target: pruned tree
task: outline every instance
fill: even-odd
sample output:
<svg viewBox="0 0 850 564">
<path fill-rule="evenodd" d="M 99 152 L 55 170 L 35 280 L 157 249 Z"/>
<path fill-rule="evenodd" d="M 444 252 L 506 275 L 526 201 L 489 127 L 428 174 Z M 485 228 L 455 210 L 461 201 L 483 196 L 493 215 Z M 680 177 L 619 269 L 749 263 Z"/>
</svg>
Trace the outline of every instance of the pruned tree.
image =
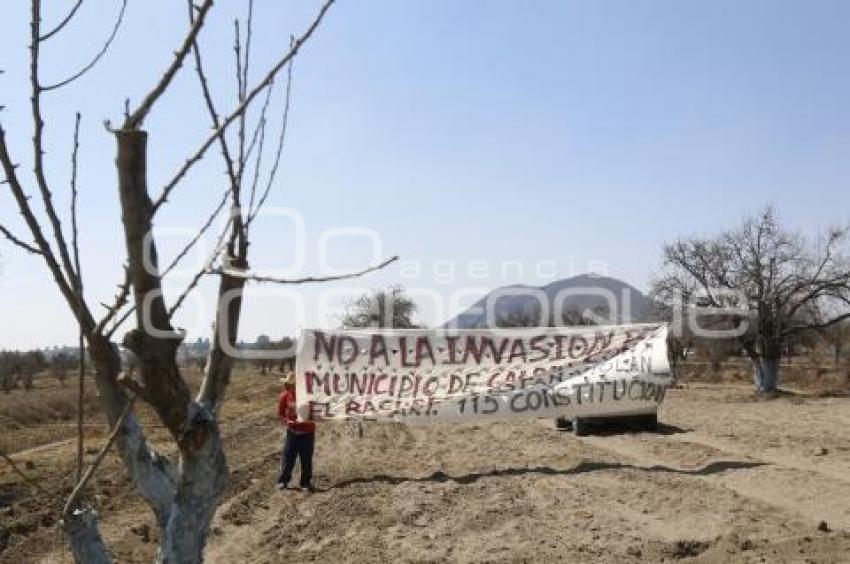
<svg viewBox="0 0 850 564">
<path fill-rule="evenodd" d="M 94 379 L 101 405 L 112 431 L 102 453 L 113 443 L 134 486 L 153 511 L 159 531 L 158 561 L 177 564 L 201 562 L 211 522 L 227 483 L 228 469 L 217 415 L 230 379 L 234 359 L 226 351 L 236 345 L 242 306 L 242 288 L 251 281 L 293 284 L 341 279 L 367 274 L 394 260 L 343 276 L 284 279 L 260 275 L 249 270 L 250 229 L 274 185 L 287 125 L 292 64 L 300 49 L 312 36 L 335 0 L 325 0 L 309 25 L 255 81 L 249 71 L 252 36 L 253 0 L 247 3 L 247 18 L 236 22 L 236 103 L 223 113 L 209 83 L 199 43 L 206 20 L 213 11 L 213 0 L 187 2 L 189 16 L 186 34 L 175 44 L 174 59 L 136 105 L 127 104 L 120 127 L 109 129 L 116 142 L 117 188 L 126 257 L 124 278 L 112 303 L 98 316 L 84 293 L 77 243 L 76 174 L 79 116 L 73 142 L 70 222 L 72 230 L 70 244 L 51 193 L 59 188 L 49 180 L 45 164 L 43 98 L 48 91 L 55 97 L 65 85 L 84 78 L 108 50 L 121 25 L 126 0 L 105 45 L 84 69 L 50 85 L 40 73 L 41 48 L 77 16 L 80 0 L 52 30 L 42 27 L 41 0 L 31 0 L 29 91 L 33 121 L 31 178 L 18 165 L 0 123 L 0 163 L 5 176 L 3 183 L 14 198 L 28 234 L 21 237 L 12 226 L 3 226 L 0 233 L 8 242 L 40 259 L 77 322 L 95 371 Z M 189 57 L 193 57 L 200 90 L 213 129 L 187 155 L 184 163 L 157 192 L 148 184 L 148 140 L 157 138 L 145 129 L 145 119 L 155 110 Z M 152 227 L 154 219 L 213 145 L 219 146 L 227 181 L 219 198 L 211 194 L 209 215 L 187 246 L 174 251 L 174 259 L 164 264 Z M 213 336 L 199 393 L 192 395 L 175 356 L 184 333 L 174 327 L 173 317 L 204 276 L 218 277 L 218 302 L 214 313 Z M 103 454 L 81 477 L 63 512 L 62 524 L 77 562 L 96 563 L 112 561 L 99 529 L 97 512 L 85 505 L 81 493 Z M 166 296 L 162 281 L 211 227 L 223 209 L 230 209 L 213 254 L 180 294 Z M 154 452 L 132 407 L 136 397 L 150 405 L 178 448 L 177 458 L 173 460 Z M 281 73 L 286 77 L 278 137 L 272 148 L 272 166 L 261 176 L 260 162 L 273 110 L 272 87 Z M 136 378 L 122 373 L 122 359 L 116 334 L 126 323 L 132 325 L 119 342 L 137 358 Z M 33 209 L 40 199 L 43 214 Z"/>
<path fill-rule="evenodd" d="M 34 350 L 25 352 L 17 351 L 9 351 L 0 353 L 0 386 L 6 393 L 21 386 L 27 392 L 34 388 L 34 376 L 47 368 L 47 364 L 44 355 L 41 351 Z"/>
<path fill-rule="evenodd" d="M 653 283 L 653 296 L 669 304 L 688 304 L 727 310 L 720 319 L 727 320 L 727 329 L 748 329 L 735 338 L 752 361 L 755 388 L 760 393 L 774 393 L 778 387 L 780 358 L 786 344 L 804 333 L 829 327 L 850 317 L 850 265 L 843 251 L 847 236 L 847 229 L 833 228 L 816 244 L 780 225 L 772 208 L 768 208 L 756 217 L 747 218 L 738 228 L 722 232 L 717 237 L 684 239 L 665 246 L 663 252 L 664 273 Z M 736 308 L 747 315 L 747 319 L 727 311 Z"/>
<path fill-rule="evenodd" d="M 381 290 L 374 290 L 358 297 L 347 304 L 340 320 L 341 327 L 349 329 L 360 328 L 390 328 L 409 329 L 421 327 L 414 321 L 418 308 L 414 300 L 407 296 L 403 287 L 397 285 Z"/>
<path fill-rule="evenodd" d="M 50 374 L 64 387 L 68 371 L 72 369 L 76 363 L 74 358 L 64 352 L 59 352 L 50 359 Z"/>
</svg>

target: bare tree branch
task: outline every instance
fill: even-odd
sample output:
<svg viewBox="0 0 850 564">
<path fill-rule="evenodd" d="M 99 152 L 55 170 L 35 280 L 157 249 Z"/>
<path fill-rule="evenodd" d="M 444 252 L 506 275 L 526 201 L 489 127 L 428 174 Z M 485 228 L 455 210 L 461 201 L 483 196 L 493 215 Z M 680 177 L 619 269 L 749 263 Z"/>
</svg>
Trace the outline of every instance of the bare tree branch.
<svg viewBox="0 0 850 564">
<path fill-rule="evenodd" d="M 850 319 L 850 312 L 848 312 L 834 317 L 818 323 L 813 323 L 802 325 L 793 326 L 785 330 L 782 334 L 787 336 L 797 332 L 804 331 L 825 329 L 841 322 L 847 319 Z"/>
<path fill-rule="evenodd" d="M 30 253 L 38 255 L 42 255 L 42 251 L 38 248 L 25 242 L 10 232 L 7 228 L 0 224 L 0 233 L 8 240 L 12 243 Z"/>
<path fill-rule="evenodd" d="M 246 31 L 245 48 L 244 61 L 242 65 L 242 81 L 243 89 L 247 87 L 249 75 L 249 70 L 251 55 L 253 16 L 254 0 L 249 0 L 248 5 L 248 12 L 246 22 Z"/>
<path fill-rule="evenodd" d="M 41 0 L 32 0 L 30 77 L 31 85 L 31 102 L 34 130 L 32 141 L 33 146 L 34 172 L 41 195 L 45 211 L 51 224 L 61 260 L 71 287 L 76 287 L 76 274 L 72 266 L 69 251 L 62 231 L 61 224 L 52 201 L 51 193 L 45 176 L 44 167 L 43 133 L 44 125 L 41 110 L 40 98 L 42 90 L 39 81 L 39 74 L 40 20 Z"/>
<path fill-rule="evenodd" d="M 242 305 L 241 291 L 246 281 L 225 276 L 220 279 L 218 295 L 219 306 L 216 310 L 214 326 L 214 338 L 205 367 L 205 374 L 196 400 L 212 411 L 216 411 L 229 383 L 233 360 L 224 344 L 235 347 Z M 246 153 L 245 140 L 246 112 L 239 117 L 238 144 L 238 166 L 237 179 L 231 194 L 231 237 L 226 249 L 221 248 L 223 237 L 219 242 L 219 246 L 207 262 L 210 266 L 222 253 L 226 253 L 225 260 L 227 264 L 247 266 L 248 243 L 241 203 L 241 190 L 247 161 L 256 141 L 258 128 L 265 128 L 265 116 L 272 90 L 269 86 L 261 113 L 258 127 Z M 244 103 L 248 81 L 253 13 L 253 0 L 249 3 L 244 62 L 240 54 L 240 36 L 238 19 L 235 23 L 235 36 L 236 74 L 239 102 Z M 170 313 L 175 311 L 200 280 L 206 269 L 198 273 L 175 304 Z M 262 152 L 261 146 L 258 162 Z"/>
<path fill-rule="evenodd" d="M 76 507 L 80 497 L 84 489 L 101 463 L 122 429 L 123 425 L 132 409 L 134 403 L 135 397 L 131 396 L 127 402 L 122 413 L 114 425 L 104 444 L 84 474 L 78 479 L 75 487 L 68 499 L 62 511 L 62 516 L 68 516 Z"/>
<path fill-rule="evenodd" d="M 137 109 L 130 114 L 126 119 L 123 126 L 124 129 L 134 129 L 139 127 L 157 100 L 165 91 L 180 68 L 186 56 L 193 45 L 197 36 L 204 24 L 205 17 L 212 6 L 214 0 L 204 0 L 203 4 L 198 8 L 195 20 L 184 40 L 183 44 L 176 54 L 173 62 L 165 72 L 156 86 L 147 95 Z"/>
<path fill-rule="evenodd" d="M 196 234 L 175 257 L 162 273 L 161 276 L 164 277 L 176 267 L 179 262 L 183 259 L 211 226 L 224 207 L 230 194 L 230 190 L 227 190 L 223 195 L 222 199 Z"/>
<path fill-rule="evenodd" d="M 0 458 L 7 462 L 14 472 L 20 476 L 23 480 L 37 489 L 45 496 L 52 497 L 51 493 L 45 489 L 42 485 L 22 471 L 12 459 L 4 452 L 0 450 Z"/>
<path fill-rule="evenodd" d="M 228 276 L 234 278 L 259 282 L 263 282 L 294 285 L 307 283 L 335 281 L 356 278 L 381 269 L 398 260 L 399 256 L 394 256 L 379 264 L 356 272 L 323 277 L 286 278 L 267 276 L 252 274 L 246 271 L 227 267 L 211 269 L 208 273 Z"/>
<path fill-rule="evenodd" d="M 72 175 L 71 180 L 71 212 L 72 234 L 72 245 L 75 269 L 77 273 L 77 284 L 75 290 L 81 312 L 84 304 L 82 272 L 81 270 L 78 238 L 77 207 L 78 194 L 77 183 L 79 139 L 79 132 L 81 115 L 78 111 L 76 115 L 71 162 Z M 77 443 L 76 480 L 80 480 L 82 474 L 84 442 L 83 423 L 83 416 L 85 385 L 85 348 L 84 341 L 85 331 L 82 323 L 78 323 L 79 327 L 78 341 L 79 369 L 77 413 Z"/>
<path fill-rule="evenodd" d="M 278 171 L 287 131 L 288 120 L 290 105 L 292 78 L 292 68 L 295 60 L 291 60 L 287 68 L 287 79 L 284 103 L 284 107 L 281 127 L 278 140 L 274 163 L 268 177 L 265 189 L 253 210 L 249 207 L 249 213 L 246 222 L 246 228 L 248 228 L 264 204 L 269 195 Z M 294 38 L 290 37 L 290 44 L 294 43 Z M 253 187 L 252 189 L 252 201 L 253 199 Z"/>
<path fill-rule="evenodd" d="M 216 259 L 225 251 L 224 240 L 233 219 L 232 214 L 227 223 L 222 230 L 213 249 L 204 266 L 194 276 L 187 286 L 175 301 L 168 313 L 169 318 L 172 318 L 175 313 L 181 306 L 183 302 L 189 294 L 198 284 L 203 277 L 212 267 Z"/>
<path fill-rule="evenodd" d="M 166 202 L 170 194 L 188 172 L 204 155 L 206 151 L 224 130 L 246 110 L 257 95 L 271 84 L 277 72 L 296 56 L 301 47 L 312 35 L 335 0 L 326 0 L 316 17 L 308 28 L 295 42 L 292 47 L 269 71 L 263 80 L 258 83 L 238 106 L 223 120 L 220 127 L 209 136 L 163 188 L 158 198 L 153 203 L 152 210 L 153 214 Z"/>
<path fill-rule="evenodd" d="M 240 104 L 244 102 L 246 94 L 247 85 L 243 81 L 243 74 L 242 70 L 243 62 L 241 52 L 241 36 L 239 18 L 234 19 L 234 40 L 235 72 L 237 87 L 237 100 Z M 237 186 L 241 183 L 245 159 L 245 112 L 239 116 L 237 134 L 238 155 L 237 159 L 238 169 L 237 173 L 238 177 Z"/>
<path fill-rule="evenodd" d="M 229 245 L 231 250 L 230 254 L 236 259 L 244 262 L 246 258 L 248 245 L 247 240 L 247 234 L 244 223 L 245 219 L 242 210 L 242 189 L 244 178 L 244 174 L 252 153 L 257 145 L 258 136 L 260 140 L 259 151 L 257 157 L 254 183 L 252 187 L 252 198 L 257 180 L 256 175 L 259 171 L 262 157 L 262 149 L 264 144 L 266 117 L 274 86 L 273 80 L 266 91 L 265 99 L 261 109 L 258 123 L 253 132 L 251 140 L 245 149 L 245 119 L 247 112 L 242 114 L 240 119 L 239 140 L 240 145 L 238 180 L 236 187 L 232 194 L 232 207 L 234 211 L 231 235 Z"/>
<path fill-rule="evenodd" d="M 20 211 L 34 239 L 37 246 L 57 284 L 58 288 L 74 311 L 77 312 L 77 304 L 74 293 L 63 273 L 61 268 L 29 204 L 29 200 L 20 183 L 5 140 L 5 131 L 0 125 L 0 162 L 4 170 L 10 188 Z"/>
<path fill-rule="evenodd" d="M 78 194 L 77 185 L 78 163 L 79 139 L 79 134 L 81 115 L 78 111 L 76 114 L 71 161 L 71 213 L 72 235 L 72 245 L 74 257 L 74 265 L 78 275 L 77 286 L 77 292 L 80 297 L 82 296 L 82 279 L 80 267 L 78 237 L 77 210 L 77 202 Z"/>
<path fill-rule="evenodd" d="M 221 201 L 192 240 L 188 242 L 162 273 L 162 277 L 166 276 L 185 256 L 211 226 L 220 213 L 227 201 L 230 191 L 224 193 Z M 197 285 L 222 249 L 222 241 L 230 222 L 228 222 L 215 247 L 211 256 L 201 269 L 196 273 L 189 285 L 178 297 L 174 305 L 169 311 L 169 318 L 171 318 L 187 296 Z M 102 319 L 98 326 L 101 332 L 126 303 L 130 288 L 128 278 L 121 287 L 115 302 L 109 309 L 107 316 Z M 107 332 L 106 335 L 109 339 L 114 333 L 135 310 L 135 306 L 131 306 Z"/>
<path fill-rule="evenodd" d="M 264 108 L 258 125 L 259 135 L 259 144 L 254 166 L 254 172 L 251 187 L 248 207 L 249 213 L 254 206 L 256 194 L 256 190 L 259 180 L 262 162 L 263 150 L 265 142 L 266 123 L 265 108 Z M 268 94 L 272 92 L 271 86 L 268 91 Z"/>
<path fill-rule="evenodd" d="M 234 49 L 236 60 L 236 68 L 235 66 L 238 98 L 239 103 L 244 101 L 247 94 L 247 90 L 250 62 L 250 55 L 252 39 L 253 7 L 253 0 L 249 0 L 246 24 L 244 58 L 242 54 L 241 30 L 238 18 L 234 22 Z M 246 132 L 247 112 L 240 115 L 238 128 L 239 156 L 239 169 L 238 174 L 240 188 L 249 157 L 251 147 L 256 140 L 256 129 L 254 138 L 246 151 Z M 236 198 L 238 202 L 240 194 L 237 194 Z"/>
<path fill-rule="evenodd" d="M 181 306 L 190 293 L 196 288 L 200 281 L 207 272 L 203 269 L 197 271 L 186 287 L 178 296 L 173 305 L 170 307 L 168 312 L 169 318 L 172 318 L 176 312 Z"/>
<path fill-rule="evenodd" d="M 107 313 L 98 323 L 95 329 L 95 333 L 102 333 L 104 329 L 123 307 L 127 302 L 130 291 L 130 282 L 129 271 L 126 265 L 124 267 L 125 277 L 123 283 L 119 286 L 119 290 L 111 306 L 107 306 Z"/>
<path fill-rule="evenodd" d="M 222 155 L 225 161 L 227 175 L 230 181 L 231 190 L 235 190 L 238 184 L 237 174 L 233 158 L 229 149 L 224 130 L 220 128 L 220 119 L 214 103 L 206 76 L 204 71 L 201 53 L 197 39 L 193 43 L 193 49 L 196 67 L 196 71 L 202 90 L 205 102 L 213 124 L 213 128 L 219 132 L 218 139 L 221 146 Z M 194 7 L 192 0 L 188 0 L 189 16 L 190 22 L 194 22 Z"/>
<path fill-rule="evenodd" d="M 55 27 L 49 32 L 41 36 L 39 39 L 42 43 L 46 41 L 58 33 L 71 21 L 82 4 L 84 0 L 77 0 L 76 4 L 72 8 L 63 20 Z"/>
<path fill-rule="evenodd" d="M 226 171 L 231 183 L 229 194 L 232 200 L 231 209 L 231 217 L 233 228 L 233 239 L 240 238 L 242 242 L 240 248 L 247 249 L 242 224 L 240 199 L 241 181 L 244 164 L 243 160 L 244 148 L 244 137 L 240 137 L 238 145 L 239 155 L 235 165 L 225 135 L 225 129 L 221 127 L 220 119 L 213 100 L 203 68 L 202 59 L 197 41 L 194 42 L 194 50 L 197 75 L 198 75 L 207 108 L 211 118 L 214 130 L 218 131 L 218 138 L 225 161 Z M 236 34 L 235 47 L 237 72 L 237 85 L 239 100 L 242 100 L 244 86 L 242 82 L 239 31 L 238 20 L 235 21 Z M 190 22 L 193 18 L 193 12 L 191 0 L 189 0 L 189 12 Z M 195 284 L 200 280 L 200 275 L 196 275 L 194 280 Z M 181 302 L 186 294 L 182 294 L 180 300 Z M 240 129 L 240 135 L 245 132 Z M 189 292 L 194 285 L 190 285 Z M 239 216 L 235 217 L 236 212 Z"/>
<path fill-rule="evenodd" d="M 244 153 L 243 158 L 245 165 L 243 169 L 247 167 L 247 163 L 250 159 L 253 152 L 257 147 L 261 153 L 263 145 L 261 142 L 258 147 L 258 141 L 263 141 L 266 122 L 266 116 L 274 88 L 275 83 L 273 80 L 267 89 L 265 99 L 262 106 L 257 124 L 252 132 L 251 139 Z M 258 154 L 258 159 L 261 157 Z M 240 177 L 240 184 L 242 179 Z"/>
<path fill-rule="evenodd" d="M 71 83 L 85 75 L 88 72 L 99 62 L 109 49 L 117 35 L 122 23 L 127 4 L 127 0 L 122 0 L 122 5 L 116 20 L 110 34 L 101 49 L 90 61 L 78 71 L 72 75 L 56 83 L 41 88 L 43 92 L 59 89 Z M 60 28 L 57 28 L 52 34 Z"/>
<path fill-rule="evenodd" d="M 131 306 L 128 310 L 123 313 L 114 323 L 109 330 L 106 331 L 104 335 L 107 339 L 112 339 L 117 329 L 121 327 L 126 320 L 135 312 L 135 306 Z"/>
</svg>

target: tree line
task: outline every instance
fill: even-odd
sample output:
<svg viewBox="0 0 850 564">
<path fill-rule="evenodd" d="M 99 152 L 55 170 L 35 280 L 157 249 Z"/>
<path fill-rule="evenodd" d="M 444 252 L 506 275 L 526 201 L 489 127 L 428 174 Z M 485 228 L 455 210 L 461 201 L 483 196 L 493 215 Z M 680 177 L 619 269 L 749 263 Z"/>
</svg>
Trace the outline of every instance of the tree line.
<svg viewBox="0 0 850 564">
<path fill-rule="evenodd" d="M 49 355 L 40 350 L 30 351 L 0 351 L 0 388 L 5 394 L 17 389 L 28 391 L 34 389 L 36 376 L 45 373 L 59 382 L 61 386 L 65 385 L 68 374 L 74 371 L 79 361 L 79 353 L 62 350 Z"/>
</svg>

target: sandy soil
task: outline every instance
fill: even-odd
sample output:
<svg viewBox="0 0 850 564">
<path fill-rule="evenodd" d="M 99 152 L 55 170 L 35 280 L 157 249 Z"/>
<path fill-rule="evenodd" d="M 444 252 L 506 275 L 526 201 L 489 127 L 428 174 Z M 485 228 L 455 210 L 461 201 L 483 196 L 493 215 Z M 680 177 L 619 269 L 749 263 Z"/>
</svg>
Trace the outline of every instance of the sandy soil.
<svg viewBox="0 0 850 564">
<path fill-rule="evenodd" d="M 315 494 L 275 491 L 280 435 L 273 414 L 274 383 L 247 376 L 238 379 L 224 413 L 232 476 L 229 493 L 217 516 L 207 554 L 209 562 L 377 561 L 488 561 L 650 562 L 684 560 L 691 562 L 850 562 L 850 398 L 799 392 L 768 401 L 755 401 L 747 384 L 691 384 L 669 392 L 660 416 L 665 425 L 659 433 L 617 433 L 579 438 L 555 429 L 548 420 L 483 425 L 408 427 L 396 424 L 364 424 L 361 431 L 353 423 L 321 425 L 317 441 Z M 54 509 L 68 488 L 73 445 L 64 443 L 15 457 L 56 492 L 54 500 L 35 492 L 3 470 L 0 476 L 0 527 L 12 533 L 0 562 L 68 561 L 68 553 L 56 535 Z M 118 562 L 150 561 L 157 545 L 150 514 L 130 490 L 119 466 L 112 459 L 94 483 L 91 500 L 103 515 L 104 531 Z"/>
</svg>

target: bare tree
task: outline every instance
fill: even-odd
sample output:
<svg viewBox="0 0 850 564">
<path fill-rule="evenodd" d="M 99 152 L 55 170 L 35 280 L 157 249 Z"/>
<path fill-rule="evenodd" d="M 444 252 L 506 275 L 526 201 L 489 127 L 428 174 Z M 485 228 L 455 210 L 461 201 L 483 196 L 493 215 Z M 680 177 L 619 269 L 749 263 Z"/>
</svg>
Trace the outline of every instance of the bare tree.
<svg viewBox="0 0 850 564">
<path fill-rule="evenodd" d="M 376 290 L 362 295 L 348 303 L 340 321 L 342 328 L 391 328 L 408 329 L 421 327 L 414 321 L 418 308 L 416 303 L 406 295 L 403 286 L 393 286 L 383 290 Z"/>
<path fill-rule="evenodd" d="M 72 369 L 77 362 L 71 356 L 64 352 L 60 352 L 52 356 L 50 363 L 50 373 L 64 388 L 68 371 Z"/>
<path fill-rule="evenodd" d="M 0 353 L 0 388 L 7 393 L 21 385 L 26 392 L 34 389 L 34 381 L 35 375 L 47 368 L 47 363 L 42 352 L 38 351 L 21 352 L 17 351 Z"/>
<path fill-rule="evenodd" d="M 724 232 L 713 238 L 692 238 L 664 246 L 663 257 L 665 272 L 653 283 L 653 295 L 669 304 L 676 302 L 716 308 L 738 308 L 749 312 L 748 330 L 738 337 L 738 344 L 753 362 L 755 389 L 761 393 L 774 393 L 778 387 L 780 357 L 786 343 L 805 332 L 824 329 L 850 317 L 850 265 L 842 252 L 847 233 L 847 229 L 830 229 L 823 241 L 814 246 L 800 235 L 783 228 L 777 220 L 773 208 L 768 208 L 758 216 L 746 219 L 740 227 Z M 726 315 L 730 329 L 742 321 L 740 316 Z"/>
<path fill-rule="evenodd" d="M 528 307 L 516 308 L 504 313 L 499 314 L 496 320 L 496 326 L 502 328 L 520 328 L 539 327 L 546 324 L 542 318 L 540 304 L 532 304 Z"/>
<path fill-rule="evenodd" d="M 599 320 L 604 321 L 607 316 L 607 307 L 601 304 L 596 306 L 591 310 L 581 311 L 574 307 L 564 308 L 559 314 L 553 311 L 549 311 L 548 316 L 544 315 L 541 306 L 538 302 L 532 302 L 499 315 L 495 326 L 502 328 L 512 328 L 582 326 L 597 325 Z"/>
<path fill-rule="evenodd" d="M 0 388 L 4 393 L 9 393 L 18 386 L 18 380 L 21 368 L 21 362 L 20 358 L 21 354 L 19 352 L 5 351 L 0 353 Z"/>
<path fill-rule="evenodd" d="M 76 250 L 76 133 L 73 163 L 72 245 L 67 241 L 44 166 L 42 97 L 86 76 L 107 51 L 122 22 L 126 0 L 105 45 L 83 69 L 56 83 L 46 85 L 40 73 L 40 45 L 54 37 L 76 16 L 81 0 L 61 22 L 46 32 L 42 27 L 41 0 L 31 0 L 30 95 L 33 120 L 32 158 L 34 174 L 28 179 L 18 167 L 6 141 L 6 131 L 0 125 L 0 160 L 5 179 L 29 234 L 24 238 L 3 225 L 0 234 L 9 242 L 42 260 L 78 324 L 95 370 L 95 384 L 111 430 L 104 452 L 113 442 L 132 482 L 153 511 L 161 535 L 157 561 L 182 564 L 201 561 L 211 521 L 227 484 L 228 471 L 217 414 L 231 376 L 233 360 L 225 351 L 236 345 L 242 306 L 241 290 L 250 280 L 297 284 L 347 277 L 343 276 L 280 280 L 248 271 L 249 229 L 273 187 L 286 131 L 292 63 L 301 48 L 317 28 L 335 0 L 325 0 L 311 24 L 254 83 L 249 68 L 252 37 L 253 0 L 248 2 L 248 18 L 235 24 L 237 103 L 220 114 L 203 65 L 198 39 L 214 4 L 211 0 L 188 3 L 189 23 L 185 36 L 177 43 L 173 60 L 139 103 L 132 109 L 128 102 L 122 126 L 111 130 L 117 145 L 118 193 L 126 252 L 125 277 L 113 302 L 98 319 L 82 292 L 82 275 Z M 144 128 L 145 119 L 155 108 L 190 55 L 194 57 L 196 74 L 213 128 L 156 194 L 152 194 L 147 177 L 148 132 Z M 214 143 L 219 146 L 227 180 L 220 199 L 212 196 L 213 206 L 197 235 L 164 267 L 151 227 L 156 215 Z M 183 334 L 173 326 L 173 316 L 204 276 L 217 276 L 219 302 L 214 315 L 214 333 L 200 390 L 194 398 L 181 374 L 176 357 Z M 82 476 L 65 508 L 62 523 L 76 561 L 90 563 L 110 562 L 112 558 L 99 531 L 97 512 L 83 504 L 82 490 L 103 456 Z M 213 255 L 181 293 L 167 300 L 161 282 L 226 208 L 231 210 Z M 178 460 L 171 460 L 153 451 L 131 405 L 135 397 L 150 404 L 178 447 Z M 272 150 L 275 161 L 264 181 L 260 182 L 260 157 L 270 120 L 272 86 L 283 70 L 287 78 L 279 134 Z M 136 357 L 136 377 L 122 373 L 122 359 L 114 334 L 132 314 L 132 326 L 120 342 Z M 36 211 L 32 191 L 38 192 L 45 220 Z M 387 265 L 391 260 L 348 276 L 357 276 Z"/>
</svg>

